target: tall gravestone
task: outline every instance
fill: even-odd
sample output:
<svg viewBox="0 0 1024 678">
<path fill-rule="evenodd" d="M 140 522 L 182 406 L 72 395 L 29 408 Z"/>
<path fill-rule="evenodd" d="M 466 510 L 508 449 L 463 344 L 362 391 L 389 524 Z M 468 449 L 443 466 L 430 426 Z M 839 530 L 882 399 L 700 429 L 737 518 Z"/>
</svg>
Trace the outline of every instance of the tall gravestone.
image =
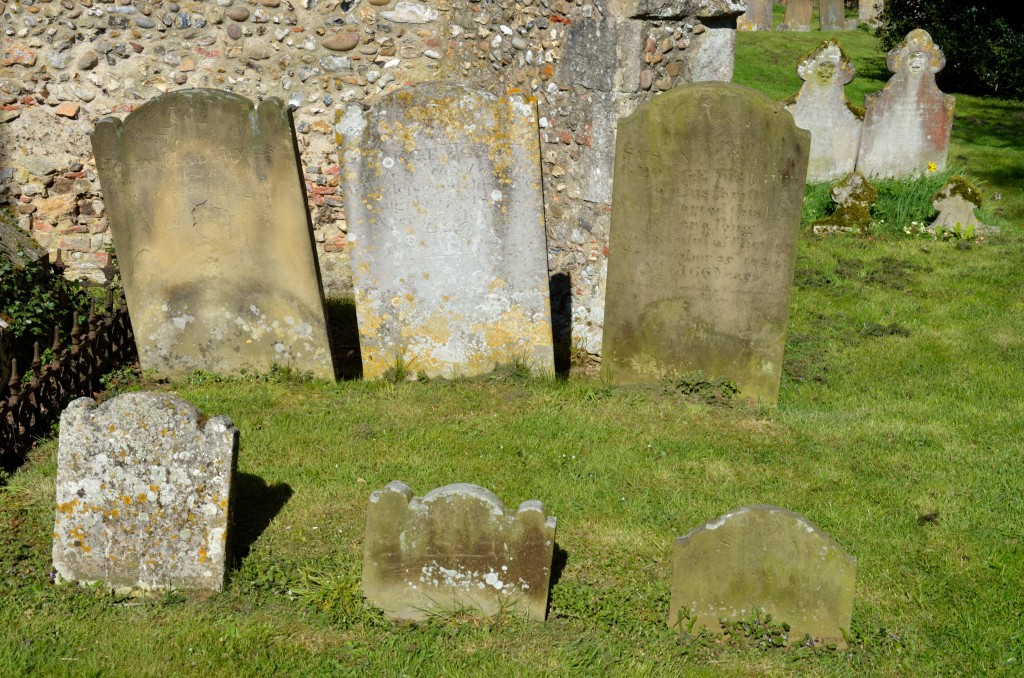
<svg viewBox="0 0 1024 678">
<path fill-rule="evenodd" d="M 420 499 L 403 483 L 395 481 L 371 495 L 367 518 L 362 584 L 367 600 L 393 618 L 419 620 L 436 611 L 474 608 L 490 616 L 509 609 L 539 621 L 545 620 L 557 519 L 547 516 L 541 501 L 524 501 L 516 512 L 507 511 L 501 501 L 492 493 L 477 485 L 455 484 L 437 488 Z"/>
<path fill-rule="evenodd" d="M 955 97 L 942 93 L 936 85 L 935 76 L 945 65 L 945 56 L 926 31 L 917 28 L 909 33 L 902 44 L 887 54 L 887 67 L 894 74 L 882 90 L 866 97 L 865 106 L 866 110 L 858 159 L 857 169 L 869 177 L 902 177 L 931 170 L 940 171 L 945 169 L 955 107 Z"/>
<path fill-rule="evenodd" d="M 225 579 L 233 477 L 239 434 L 228 417 L 205 418 L 187 402 L 171 394 L 138 392 L 124 394 L 100 404 L 87 397 L 73 401 L 61 415 L 57 468 L 53 563 L 62 580 L 81 582 L 103 582 L 115 590 L 187 588 L 221 590 Z"/>
<path fill-rule="evenodd" d="M 747 8 L 746 12 L 737 18 L 737 30 L 744 31 L 771 31 L 773 23 L 773 12 L 774 0 L 747 0 Z"/>
<path fill-rule="evenodd" d="M 785 107 L 793 116 L 798 127 L 810 131 L 812 135 L 807 177 L 808 182 L 828 181 L 842 177 L 854 170 L 860 141 L 862 121 L 860 116 L 852 110 L 844 92 L 844 86 L 852 80 L 857 70 L 836 41 L 829 40 L 824 42 L 799 63 L 797 71 L 804 83 L 794 101 Z"/>
<path fill-rule="evenodd" d="M 779 104 L 747 88 L 727 83 L 699 83 L 678 87 L 638 108 L 634 114 L 619 121 L 618 129 L 602 369 L 616 383 L 652 381 L 697 370 L 736 381 L 742 395 L 773 404 L 777 399 L 810 137 Z"/>
<path fill-rule="evenodd" d="M 859 16 L 860 22 L 873 26 L 878 24 L 880 15 L 884 7 L 884 0 L 860 0 L 859 5 Z"/>
<path fill-rule="evenodd" d="M 405 88 L 381 98 L 368 112 L 353 104 L 341 114 L 337 126 L 343 166 L 346 211 L 364 378 L 378 377 L 397 364 L 431 376 L 469 376 L 491 371 L 496 364 L 520 360 L 541 371 L 554 370 L 536 108 L 518 94 L 503 98 L 455 84 L 431 82 Z"/>
<path fill-rule="evenodd" d="M 775 506 L 754 505 L 732 511 L 676 540 L 673 563 L 669 624 L 721 632 L 720 620 L 735 621 L 751 617 L 755 609 L 766 610 L 777 622 L 790 624 L 789 643 L 796 644 L 808 635 L 817 640 L 846 647 L 844 632 L 850 632 L 857 562 L 842 547 L 800 515 Z"/>
<path fill-rule="evenodd" d="M 780 25 L 779 30 L 804 31 L 810 31 L 813 8 L 813 0 L 789 0 L 786 9 L 784 17 L 784 23 Z"/>
<path fill-rule="evenodd" d="M 271 97 L 256 107 L 244 97 L 224 91 L 197 89 L 168 93 L 150 101 L 120 121 L 108 118 L 97 124 L 92 142 L 142 367 L 164 375 L 184 375 L 196 370 L 231 372 L 246 369 L 266 370 L 276 363 L 333 379 L 321 286 L 289 112 L 284 102 Z"/>
<path fill-rule="evenodd" d="M 820 30 L 825 31 L 842 31 L 846 29 L 845 8 L 843 0 L 820 0 L 819 9 L 819 14 Z"/>
</svg>

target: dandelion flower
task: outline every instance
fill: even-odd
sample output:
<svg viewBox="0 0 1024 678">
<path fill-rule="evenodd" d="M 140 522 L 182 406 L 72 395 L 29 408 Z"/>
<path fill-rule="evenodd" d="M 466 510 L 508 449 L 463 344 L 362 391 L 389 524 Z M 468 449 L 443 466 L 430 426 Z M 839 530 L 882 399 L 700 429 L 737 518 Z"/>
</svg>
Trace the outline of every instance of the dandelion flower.
<svg viewBox="0 0 1024 678">
<path fill-rule="evenodd" d="M 933 173 L 937 171 L 937 167 L 936 163 L 930 161 L 927 167 L 927 172 L 929 173 Z"/>
</svg>

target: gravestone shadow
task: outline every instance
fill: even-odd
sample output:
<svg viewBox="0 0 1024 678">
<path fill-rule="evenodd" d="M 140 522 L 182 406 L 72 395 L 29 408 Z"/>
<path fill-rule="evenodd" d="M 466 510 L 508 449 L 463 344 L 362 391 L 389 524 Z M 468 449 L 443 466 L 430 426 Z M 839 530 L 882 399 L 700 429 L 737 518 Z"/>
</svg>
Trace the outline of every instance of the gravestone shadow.
<svg viewBox="0 0 1024 678">
<path fill-rule="evenodd" d="M 568 378 L 571 366 L 571 351 L 572 347 L 571 338 L 572 310 L 571 282 L 568 273 L 561 272 L 555 274 L 549 278 L 549 290 L 551 309 L 551 319 L 555 374 L 560 378 Z"/>
<path fill-rule="evenodd" d="M 565 567 L 568 561 L 568 555 L 567 551 L 563 549 L 556 540 L 553 546 L 551 573 L 548 591 L 548 598 L 547 605 L 549 612 L 551 605 L 551 597 L 553 589 L 559 582 Z"/>
<path fill-rule="evenodd" d="M 291 487 L 284 483 L 269 485 L 259 476 L 246 473 L 237 473 L 234 482 L 235 495 L 234 500 L 231 542 L 231 569 L 236 569 L 249 554 L 252 546 L 293 494 Z"/>
<path fill-rule="evenodd" d="M 325 298 L 325 305 L 329 338 L 336 380 L 354 380 L 362 377 L 362 365 L 355 302 L 350 298 Z"/>
</svg>

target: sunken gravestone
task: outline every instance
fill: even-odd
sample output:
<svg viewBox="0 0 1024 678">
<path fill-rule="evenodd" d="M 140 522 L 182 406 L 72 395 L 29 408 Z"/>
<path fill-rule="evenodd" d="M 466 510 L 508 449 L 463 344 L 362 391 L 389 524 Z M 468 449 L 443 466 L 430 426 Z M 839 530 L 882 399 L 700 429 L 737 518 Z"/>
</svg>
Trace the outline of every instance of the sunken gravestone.
<svg viewBox="0 0 1024 678">
<path fill-rule="evenodd" d="M 742 396 L 772 403 L 777 400 L 807 162 L 811 134 L 797 128 L 791 115 L 767 97 L 741 86 L 725 83 L 698 83 L 678 87 L 645 104 L 619 123 L 617 144 L 602 368 L 614 383 L 651 382 L 696 371 L 735 381 Z"/>
<path fill-rule="evenodd" d="M 97 124 L 92 141 L 142 367 L 167 376 L 188 374 L 195 370 L 230 372 L 246 369 L 266 370 L 279 363 L 325 378 L 334 378 L 320 283 L 288 106 L 276 98 L 268 98 L 255 109 L 248 99 L 228 92 L 200 89 L 174 92 L 153 99 L 120 121 L 109 117 Z"/>
<path fill-rule="evenodd" d="M 820 0 L 819 7 L 819 19 L 821 31 L 841 31 L 846 30 L 845 8 L 843 0 Z"/>
<path fill-rule="evenodd" d="M 982 204 L 982 193 L 962 176 L 953 176 L 949 182 L 933 196 L 932 206 L 940 213 L 927 229 L 933 235 L 953 234 L 963 238 L 999 234 L 1000 228 L 983 224 L 974 213 Z"/>
<path fill-rule="evenodd" d="M 232 484 L 239 434 L 228 417 L 205 418 L 191 405 L 177 396 L 161 393 L 126 393 L 100 404 L 87 397 L 74 400 L 61 415 L 59 440 L 53 554 L 54 567 L 62 580 L 90 583 L 103 582 L 117 591 L 188 588 L 220 591 L 224 584 Z"/>
<path fill-rule="evenodd" d="M 747 7 L 746 12 L 737 18 L 737 30 L 744 31 L 772 31 L 774 0 L 747 0 Z"/>
<path fill-rule="evenodd" d="M 511 610 L 539 621 L 545 620 L 557 518 L 547 515 L 541 501 L 524 501 L 515 513 L 509 512 L 495 495 L 480 486 L 456 483 L 435 489 L 420 499 L 403 483 L 395 481 L 371 495 L 367 518 L 362 580 L 365 597 L 391 618 L 419 620 L 436 611 L 472 608 L 489 615 Z"/>
<path fill-rule="evenodd" d="M 851 172 L 830 188 L 830 195 L 836 207 L 832 214 L 814 223 L 812 229 L 815 234 L 840 233 L 857 233 L 863 231 L 871 222 L 871 210 L 878 198 L 877 189 L 859 172 Z"/>
<path fill-rule="evenodd" d="M 780 25 L 778 30 L 805 31 L 810 31 L 813 8 L 813 0 L 789 0 L 785 10 L 784 23 Z"/>
<path fill-rule="evenodd" d="M 824 42 L 801 61 L 797 68 L 798 74 L 804 82 L 794 101 L 785 107 L 793 116 L 797 126 L 812 132 L 807 177 L 809 182 L 834 180 L 855 170 L 861 134 L 862 116 L 852 110 L 843 88 L 852 80 L 856 71 L 848 57 L 833 39 Z"/>
<path fill-rule="evenodd" d="M 553 355 L 537 124 L 535 105 L 516 95 L 501 98 L 452 83 L 422 83 L 385 95 L 366 113 L 359 104 L 348 106 L 337 123 L 344 179 L 345 201 L 364 377 L 375 379 L 397 364 L 429 376 L 469 376 L 491 371 L 496 364 L 521 360 L 541 371 L 553 371 Z"/>
<path fill-rule="evenodd" d="M 800 515 L 774 506 L 754 505 L 732 511 L 676 540 L 674 553 L 669 624 L 721 633 L 721 620 L 734 621 L 750 618 L 758 608 L 768 613 L 778 622 L 790 624 L 789 643 L 797 643 L 806 636 L 846 648 L 844 633 L 850 630 L 857 562 L 842 547 Z"/>
<path fill-rule="evenodd" d="M 857 167 L 866 177 L 904 177 L 929 170 L 940 171 L 945 169 L 955 106 L 955 97 L 942 93 L 936 85 L 935 76 L 945 66 L 945 56 L 926 31 L 918 29 L 909 32 L 903 43 L 887 54 L 887 67 L 894 74 L 880 92 L 867 95 L 865 100 L 866 110 Z"/>
</svg>

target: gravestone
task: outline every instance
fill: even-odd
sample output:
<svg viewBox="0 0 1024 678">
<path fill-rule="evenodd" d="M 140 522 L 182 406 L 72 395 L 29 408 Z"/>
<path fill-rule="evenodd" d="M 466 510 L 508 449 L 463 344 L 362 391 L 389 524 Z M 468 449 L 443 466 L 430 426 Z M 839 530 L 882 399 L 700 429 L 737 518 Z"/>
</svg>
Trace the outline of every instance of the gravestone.
<svg viewBox="0 0 1024 678">
<path fill-rule="evenodd" d="M 850 630 L 857 562 L 844 549 L 800 515 L 774 506 L 754 505 L 732 511 L 676 540 L 674 554 L 669 624 L 674 627 L 692 625 L 694 632 L 704 627 L 715 634 L 722 631 L 721 620 L 735 621 L 751 617 L 756 609 L 765 610 L 777 622 L 790 624 L 789 643 L 798 643 L 806 636 L 846 648 L 843 632 Z"/>
<path fill-rule="evenodd" d="M 813 11 L 813 0 L 789 0 L 786 9 L 784 17 L 784 23 L 777 29 L 784 31 L 788 30 L 793 31 L 810 31 Z"/>
<path fill-rule="evenodd" d="M 359 104 L 346 107 L 337 124 L 344 181 L 346 211 L 364 378 L 376 378 L 398 364 L 429 376 L 470 376 L 491 371 L 496 364 L 520 360 L 541 371 L 554 370 L 536 108 L 517 94 L 503 98 L 455 84 L 432 82 L 404 88 L 383 97 L 366 113 Z"/>
<path fill-rule="evenodd" d="M 856 69 L 838 44 L 833 39 L 824 42 L 798 64 L 797 71 L 804 83 L 792 104 L 786 105 L 798 127 L 812 132 L 807 178 L 808 182 L 830 181 L 839 178 L 854 170 L 860 141 L 862 118 L 851 109 L 843 88 L 853 79 Z"/>
<path fill-rule="evenodd" d="M 860 172 L 851 172 L 830 189 L 831 198 L 837 205 L 835 211 L 827 217 L 813 224 L 812 229 L 815 234 L 837 233 L 842 232 L 859 233 L 871 223 L 871 209 L 878 197 L 877 190 Z"/>
<path fill-rule="evenodd" d="M 974 211 L 981 206 L 982 198 L 980 191 L 961 176 L 955 176 L 933 197 L 932 206 L 940 213 L 927 229 L 931 234 L 940 236 L 944 233 L 952 233 L 964 238 L 998 234 L 1001 229 L 981 223 Z"/>
<path fill-rule="evenodd" d="M 506 510 L 500 499 L 484 488 L 469 484 L 454 484 L 435 489 L 420 499 L 403 483 L 395 481 L 371 495 L 368 509 L 362 579 L 366 599 L 393 619 L 421 620 L 437 611 L 471 608 L 489 615 L 511 610 L 539 621 L 545 620 L 557 518 L 547 516 L 541 501 L 524 501 L 514 513 Z"/>
<path fill-rule="evenodd" d="M 859 5 L 859 18 L 860 22 L 872 26 L 878 26 L 879 20 L 884 4 L 884 0 L 860 0 Z"/>
<path fill-rule="evenodd" d="M 744 31 L 771 31 L 773 23 L 773 12 L 774 0 L 747 0 L 747 8 L 746 12 L 737 18 L 737 30 Z"/>
<path fill-rule="evenodd" d="M 232 372 L 247 369 L 266 371 L 276 363 L 332 379 L 334 374 L 328 342 L 321 287 L 290 116 L 285 103 L 270 97 L 255 108 L 248 99 L 226 91 L 195 89 L 161 95 L 128 115 L 124 122 L 109 118 L 97 123 L 92 142 L 142 367 L 167 376 L 187 375 L 193 371 Z"/>
<path fill-rule="evenodd" d="M 224 584 L 233 477 L 239 434 L 228 417 L 205 418 L 188 402 L 166 393 L 126 393 L 99 404 L 89 398 L 77 398 L 61 415 L 59 440 L 53 554 L 54 567 L 62 580 L 88 583 L 101 582 L 116 590 L 177 588 L 221 590 Z"/>
<path fill-rule="evenodd" d="M 619 121 L 607 285 L 602 370 L 615 383 L 650 382 L 695 371 L 735 381 L 742 396 L 773 403 L 777 400 L 810 138 L 777 103 L 747 88 L 727 83 L 700 83 L 680 86 L 639 107 L 634 114 Z"/>
<path fill-rule="evenodd" d="M 894 74 L 881 91 L 867 96 L 865 102 L 866 109 L 857 168 L 867 177 L 903 177 L 927 171 L 940 171 L 945 168 L 955 106 L 955 97 L 944 94 L 936 87 L 935 76 L 945 66 L 945 56 L 926 31 L 917 28 L 908 34 L 903 43 L 887 54 L 887 67 Z"/>
<path fill-rule="evenodd" d="M 821 31 L 842 31 L 846 30 L 845 8 L 843 0 L 820 0 L 819 7 L 819 22 Z"/>
</svg>

